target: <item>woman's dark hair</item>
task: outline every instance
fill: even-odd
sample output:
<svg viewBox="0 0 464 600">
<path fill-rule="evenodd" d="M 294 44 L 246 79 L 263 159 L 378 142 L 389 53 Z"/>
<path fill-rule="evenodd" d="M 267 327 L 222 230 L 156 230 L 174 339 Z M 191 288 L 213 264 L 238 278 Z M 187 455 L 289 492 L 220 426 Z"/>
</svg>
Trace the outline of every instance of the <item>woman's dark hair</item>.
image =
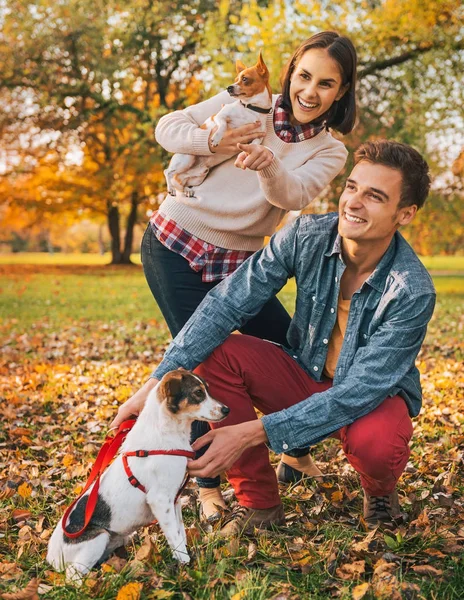
<svg viewBox="0 0 464 600">
<path fill-rule="evenodd" d="M 326 126 L 344 134 L 348 133 L 353 129 L 356 119 L 356 80 L 357 58 L 356 51 L 350 39 L 332 31 L 325 31 L 314 35 L 299 46 L 283 70 L 281 75 L 282 97 L 282 107 L 291 112 L 290 87 L 290 80 L 297 65 L 304 53 L 309 50 L 315 48 L 327 49 L 329 55 L 339 65 L 342 76 L 342 85 L 348 85 L 348 89 L 340 100 L 334 102 L 332 106 L 322 118 L 326 122 Z"/>
</svg>

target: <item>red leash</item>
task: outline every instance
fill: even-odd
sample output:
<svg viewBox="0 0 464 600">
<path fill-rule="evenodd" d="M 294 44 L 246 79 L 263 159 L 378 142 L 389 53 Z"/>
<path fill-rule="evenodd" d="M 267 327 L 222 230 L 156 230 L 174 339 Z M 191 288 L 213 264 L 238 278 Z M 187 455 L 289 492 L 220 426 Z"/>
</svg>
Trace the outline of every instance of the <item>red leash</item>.
<svg viewBox="0 0 464 600">
<path fill-rule="evenodd" d="M 113 436 L 108 435 L 103 445 L 98 454 L 87 481 L 81 493 L 76 500 L 73 501 L 64 514 L 62 521 L 63 532 L 69 538 L 73 539 L 78 537 L 84 532 L 91 520 L 97 504 L 100 479 L 103 473 L 115 456 L 126 437 L 128 432 L 131 430 L 136 421 L 135 419 L 130 419 L 123 422 L 119 427 L 117 433 Z M 145 489 L 135 477 L 130 469 L 127 460 L 127 456 L 145 457 L 153 455 L 165 455 L 184 456 L 188 458 L 195 458 L 195 452 L 184 450 L 155 450 L 151 451 L 141 450 L 124 453 L 122 457 L 124 468 L 131 484 L 135 487 L 146 493 Z M 67 530 L 67 522 L 72 510 L 85 493 L 94 482 L 94 485 L 88 497 L 85 511 L 85 515 L 83 527 L 74 533 Z M 189 479 L 188 473 L 176 497 L 176 501 L 185 487 Z"/>
</svg>

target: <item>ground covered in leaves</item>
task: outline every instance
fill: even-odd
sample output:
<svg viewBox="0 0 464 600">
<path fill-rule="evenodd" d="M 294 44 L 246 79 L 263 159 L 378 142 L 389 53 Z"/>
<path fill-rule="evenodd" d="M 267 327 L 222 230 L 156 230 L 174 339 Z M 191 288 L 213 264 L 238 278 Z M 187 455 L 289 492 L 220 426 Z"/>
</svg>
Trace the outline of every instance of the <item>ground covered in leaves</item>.
<svg viewBox="0 0 464 600">
<path fill-rule="evenodd" d="M 46 544 L 60 515 L 81 488 L 117 405 L 141 384 L 162 355 L 168 340 L 167 330 L 149 294 L 140 269 L 107 269 L 99 268 L 0 266 L 0 413 L 0 598 L 13 600 L 45 598 L 58 600 L 95 598 L 104 600 L 187 599 L 275 600 L 344 598 L 419 599 L 453 600 L 464 597 L 464 488 L 463 473 L 464 371 L 464 277 L 436 277 L 439 303 L 418 363 L 423 376 L 424 408 L 415 425 L 411 458 L 399 487 L 401 502 L 408 514 L 408 521 L 394 532 L 368 531 L 361 516 L 362 497 L 357 476 L 349 466 L 335 439 L 314 447 L 312 455 L 325 475 L 322 485 L 307 483 L 282 492 L 287 515 L 287 527 L 226 543 L 208 540 L 200 523 L 194 486 L 188 489 L 182 500 L 193 562 L 182 569 L 174 564 L 157 526 L 139 532 L 131 546 L 93 571 L 79 591 L 45 564 Z M 281 295 L 291 310 L 294 292 L 291 285 Z"/>
</svg>

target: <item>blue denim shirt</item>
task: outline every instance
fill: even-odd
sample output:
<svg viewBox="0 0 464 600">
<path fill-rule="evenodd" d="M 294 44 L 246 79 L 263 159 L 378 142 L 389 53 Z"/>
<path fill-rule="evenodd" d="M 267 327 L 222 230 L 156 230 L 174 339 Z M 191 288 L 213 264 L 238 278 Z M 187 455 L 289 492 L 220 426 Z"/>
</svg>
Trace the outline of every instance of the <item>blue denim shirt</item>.
<svg viewBox="0 0 464 600">
<path fill-rule="evenodd" d="M 397 231 L 389 247 L 368 279 L 352 296 L 346 332 L 336 368 L 332 388 L 316 394 L 289 408 L 263 417 L 262 421 L 272 449 L 276 452 L 312 445 L 375 409 L 386 397 L 398 394 L 403 397 L 412 417 L 419 413 L 422 399 L 419 375 L 415 362 L 435 306 L 435 290 L 430 276 L 412 249 Z M 153 376 L 160 378 L 167 372 L 178 367 L 193 369 L 200 363 L 235 330 L 259 312 L 260 308 L 294 276 L 297 284 L 296 308 L 287 336 L 289 346 L 286 350 L 313 379 L 321 382 L 330 338 L 336 319 L 341 277 L 345 269 L 338 232 L 338 213 L 325 215 L 303 215 L 273 235 L 268 245 L 248 259 L 238 270 L 211 290 L 170 346 Z"/>
</svg>

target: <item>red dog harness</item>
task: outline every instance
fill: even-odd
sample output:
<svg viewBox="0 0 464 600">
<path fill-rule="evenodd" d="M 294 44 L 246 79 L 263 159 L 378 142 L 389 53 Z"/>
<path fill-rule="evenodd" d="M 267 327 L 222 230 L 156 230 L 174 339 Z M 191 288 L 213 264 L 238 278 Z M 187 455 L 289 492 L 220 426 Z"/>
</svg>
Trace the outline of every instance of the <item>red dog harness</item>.
<svg viewBox="0 0 464 600">
<path fill-rule="evenodd" d="M 63 531 L 66 536 L 73 539 L 78 537 L 84 532 L 91 520 L 97 504 L 100 481 L 102 475 L 117 453 L 128 433 L 132 428 L 136 421 L 134 418 L 123 422 L 119 427 L 117 432 L 114 437 L 107 436 L 103 445 L 98 454 L 87 481 L 81 493 L 67 509 L 63 517 L 62 522 Z M 142 458 L 155 455 L 164 455 L 181 456 L 189 458 L 194 458 L 196 454 L 192 451 L 172 449 L 174 450 L 154 450 L 150 451 L 140 450 L 122 453 L 122 457 L 123 465 L 130 484 L 134 487 L 146 493 L 146 489 L 137 479 L 133 474 L 128 464 L 127 457 L 137 457 Z M 88 497 L 86 507 L 83 527 L 78 532 L 70 532 L 66 529 L 69 516 L 77 503 L 93 483 L 93 487 Z M 188 472 L 176 496 L 175 501 L 179 498 L 189 479 Z"/>
</svg>

